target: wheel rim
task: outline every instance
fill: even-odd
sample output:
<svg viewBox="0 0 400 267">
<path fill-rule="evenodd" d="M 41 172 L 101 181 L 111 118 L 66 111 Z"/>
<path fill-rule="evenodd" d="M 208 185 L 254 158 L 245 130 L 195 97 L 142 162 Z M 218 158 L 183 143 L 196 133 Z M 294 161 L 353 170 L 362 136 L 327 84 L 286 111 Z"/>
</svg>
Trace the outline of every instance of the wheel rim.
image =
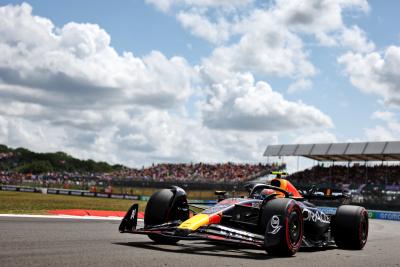
<svg viewBox="0 0 400 267">
<path fill-rule="evenodd" d="M 300 221 L 299 217 L 296 211 L 294 211 L 290 214 L 289 219 L 288 225 L 289 229 L 289 238 L 292 245 L 294 245 L 299 241 L 301 228 Z"/>
<path fill-rule="evenodd" d="M 363 212 L 360 222 L 360 240 L 362 244 L 366 243 L 368 236 L 368 219 L 364 213 Z"/>
</svg>

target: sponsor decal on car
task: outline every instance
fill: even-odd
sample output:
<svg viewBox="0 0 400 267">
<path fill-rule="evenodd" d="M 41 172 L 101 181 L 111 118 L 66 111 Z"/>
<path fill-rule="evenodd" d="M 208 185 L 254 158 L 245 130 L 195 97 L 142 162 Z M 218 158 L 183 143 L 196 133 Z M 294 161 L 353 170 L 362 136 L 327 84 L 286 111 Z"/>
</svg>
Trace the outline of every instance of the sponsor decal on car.
<svg viewBox="0 0 400 267">
<path fill-rule="evenodd" d="M 240 231 L 242 230 L 234 229 L 229 227 L 221 226 L 223 225 L 219 225 L 215 227 L 219 229 L 222 231 L 229 232 L 230 234 L 234 234 L 249 237 L 254 237 L 257 235 L 244 231 Z"/>
<path fill-rule="evenodd" d="M 273 229 L 269 232 L 267 233 L 273 234 L 277 234 L 282 227 L 281 225 L 280 227 L 280 220 L 278 216 L 277 215 L 273 215 L 270 221 L 270 225 L 272 228 Z"/>
<path fill-rule="evenodd" d="M 309 221 L 326 223 L 330 223 L 330 217 L 320 211 L 316 209 L 315 210 L 311 210 L 307 208 L 303 208 L 303 220 L 305 221 Z"/>
<path fill-rule="evenodd" d="M 132 221 L 135 217 L 136 213 L 136 209 L 134 209 L 133 208 L 132 213 L 130 217 L 130 218 Z"/>
</svg>

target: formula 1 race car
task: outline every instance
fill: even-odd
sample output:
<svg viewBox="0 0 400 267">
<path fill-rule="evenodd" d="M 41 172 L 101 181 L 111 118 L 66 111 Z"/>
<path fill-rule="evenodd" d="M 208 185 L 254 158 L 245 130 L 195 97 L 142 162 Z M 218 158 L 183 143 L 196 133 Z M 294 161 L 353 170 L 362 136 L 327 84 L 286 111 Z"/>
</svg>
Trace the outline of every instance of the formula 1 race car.
<svg viewBox="0 0 400 267">
<path fill-rule="evenodd" d="M 157 243 L 168 244 L 173 244 L 181 240 L 208 240 L 218 242 L 253 246 L 263 248 L 271 255 L 290 256 L 295 254 L 301 247 L 324 247 L 336 244 L 339 248 L 348 249 L 361 249 L 365 246 L 368 235 L 368 213 L 363 207 L 348 205 L 342 205 L 338 207 L 335 214 L 325 214 L 307 200 L 314 199 L 323 199 L 328 200 L 348 197 L 344 194 L 323 196 L 312 193 L 302 195 L 287 179 L 275 178 L 268 184 L 256 184 L 251 187 L 248 198 L 226 198 L 212 206 L 196 213 L 194 209 L 199 207 L 188 203 L 185 191 L 177 186 L 155 192 L 148 201 L 145 211 L 143 228 L 136 229 L 137 224 L 138 204 L 133 204 L 123 219 L 119 227 L 120 233 L 144 234 Z"/>
</svg>

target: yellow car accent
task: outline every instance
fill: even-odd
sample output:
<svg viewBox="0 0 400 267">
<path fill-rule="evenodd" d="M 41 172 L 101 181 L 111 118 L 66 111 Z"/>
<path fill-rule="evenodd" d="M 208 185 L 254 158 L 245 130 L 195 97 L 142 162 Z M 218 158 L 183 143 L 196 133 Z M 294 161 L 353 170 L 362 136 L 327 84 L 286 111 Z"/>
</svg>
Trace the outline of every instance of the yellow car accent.
<svg viewBox="0 0 400 267">
<path fill-rule="evenodd" d="M 209 216 L 205 214 L 198 214 L 194 216 L 183 222 L 178 228 L 183 229 L 188 229 L 193 231 L 204 225 L 210 224 L 209 223 Z"/>
</svg>

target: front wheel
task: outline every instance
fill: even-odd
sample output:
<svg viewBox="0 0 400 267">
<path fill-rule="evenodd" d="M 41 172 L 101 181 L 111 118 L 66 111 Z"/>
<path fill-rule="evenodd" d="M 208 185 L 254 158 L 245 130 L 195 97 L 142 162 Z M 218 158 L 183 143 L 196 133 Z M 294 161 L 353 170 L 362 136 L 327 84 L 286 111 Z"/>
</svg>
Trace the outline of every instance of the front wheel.
<svg viewBox="0 0 400 267">
<path fill-rule="evenodd" d="M 156 225 L 164 223 L 168 221 L 168 215 L 170 211 L 170 207 L 172 203 L 174 196 L 173 192 L 169 189 L 163 189 L 156 192 L 150 197 L 145 210 L 144 221 L 145 228 L 147 226 Z M 164 244 L 174 244 L 178 242 L 177 239 L 156 234 L 149 234 L 148 237 L 152 240 L 157 243 Z"/>
<path fill-rule="evenodd" d="M 303 235 L 303 218 L 301 209 L 297 203 L 293 199 L 279 198 L 278 199 L 274 199 L 265 203 L 262 209 L 261 223 L 265 223 L 265 242 L 264 240 L 265 249 L 269 254 L 279 256 L 291 256 L 295 254 L 301 246 Z"/>
</svg>

